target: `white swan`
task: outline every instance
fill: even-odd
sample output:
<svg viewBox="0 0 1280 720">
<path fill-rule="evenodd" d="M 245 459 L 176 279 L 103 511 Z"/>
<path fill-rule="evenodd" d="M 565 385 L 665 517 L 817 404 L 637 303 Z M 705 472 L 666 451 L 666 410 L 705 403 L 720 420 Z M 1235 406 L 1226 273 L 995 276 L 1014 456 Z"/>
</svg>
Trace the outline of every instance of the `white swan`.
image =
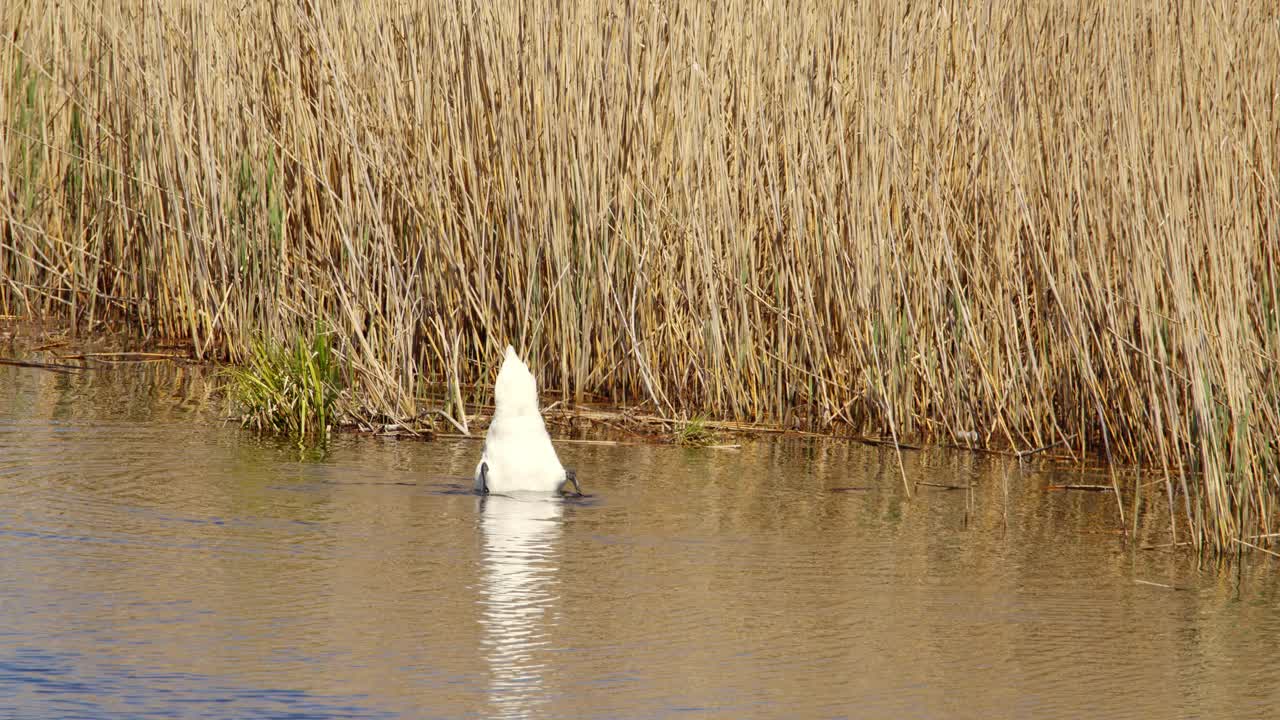
<svg viewBox="0 0 1280 720">
<path fill-rule="evenodd" d="M 566 471 L 559 461 L 539 411 L 535 378 L 511 346 L 507 346 L 505 356 L 495 384 L 495 412 L 486 435 L 482 456 L 476 468 L 475 488 L 478 493 L 503 493 L 515 491 L 561 492 L 570 484 L 580 493 L 573 470 Z"/>
</svg>

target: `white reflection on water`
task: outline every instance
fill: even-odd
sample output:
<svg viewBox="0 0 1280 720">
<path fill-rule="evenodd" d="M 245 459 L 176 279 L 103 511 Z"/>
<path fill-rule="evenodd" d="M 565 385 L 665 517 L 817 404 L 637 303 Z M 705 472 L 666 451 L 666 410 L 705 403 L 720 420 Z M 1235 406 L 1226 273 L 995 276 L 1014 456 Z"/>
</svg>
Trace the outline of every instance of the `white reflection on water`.
<svg viewBox="0 0 1280 720">
<path fill-rule="evenodd" d="M 550 643 L 548 628 L 556 599 L 556 555 L 562 532 L 561 521 L 563 509 L 560 499 L 541 495 L 487 496 L 481 500 L 483 547 L 480 621 L 484 631 L 483 647 L 490 670 L 490 700 L 498 717 L 527 717 L 549 697 L 545 676 L 548 669 L 539 652 Z"/>
</svg>

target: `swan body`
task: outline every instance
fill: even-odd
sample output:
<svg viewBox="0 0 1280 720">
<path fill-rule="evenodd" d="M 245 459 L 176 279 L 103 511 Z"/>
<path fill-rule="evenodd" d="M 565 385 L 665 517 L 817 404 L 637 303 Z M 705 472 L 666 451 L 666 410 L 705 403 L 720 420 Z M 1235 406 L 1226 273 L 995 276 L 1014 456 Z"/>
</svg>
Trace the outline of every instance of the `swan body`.
<svg viewBox="0 0 1280 720">
<path fill-rule="evenodd" d="M 572 471 L 566 471 L 559 461 L 539 410 L 535 379 L 526 365 L 511 346 L 507 346 L 505 356 L 495 384 L 495 412 L 486 434 L 482 456 L 475 473 L 475 490 L 480 493 L 505 493 L 515 491 L 561 492 L 569 481 L 577 487 Z"/>
</svg>

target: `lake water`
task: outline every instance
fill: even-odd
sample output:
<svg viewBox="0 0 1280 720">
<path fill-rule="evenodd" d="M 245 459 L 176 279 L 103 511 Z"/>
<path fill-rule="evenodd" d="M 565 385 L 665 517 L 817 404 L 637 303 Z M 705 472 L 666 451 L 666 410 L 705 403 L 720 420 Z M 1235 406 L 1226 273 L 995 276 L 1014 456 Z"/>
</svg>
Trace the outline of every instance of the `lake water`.
<svg viewBox="0 0 1280 720">
<path fill-rule="evenodd" d="M 150 364 L 59 375 L 40 369 L 0 367 L 0 718 L 612 718 L 689 717 L 1028 718 L 1275 717 L 1280 703 L 1280 586 L 1271 557 L 1200 568 L 1190 554 L 1133 548 L 1168 541 L 1168 521 L 1154 509 L 1140 517 L 1137 542 L 1125 541 L 1112 494 L 1045 491 L 1053 482 L 1087 482 L 990 456 L 948 451 L 905 452 L 904 469 L 910 480 L 974 486 L 971 492 L 922 487 L 906 500 L 893 451 L 848 442 L 805 438 L 746 441 L 740 450 L 562 444 L 559 450 L 592 497 L 575 501 L 474 496 L 460 492 L 481 448 L 476 441 L 416 441 L 340 435 L 322 458 L 221 423 L 198 369 Z"/>
</svg>

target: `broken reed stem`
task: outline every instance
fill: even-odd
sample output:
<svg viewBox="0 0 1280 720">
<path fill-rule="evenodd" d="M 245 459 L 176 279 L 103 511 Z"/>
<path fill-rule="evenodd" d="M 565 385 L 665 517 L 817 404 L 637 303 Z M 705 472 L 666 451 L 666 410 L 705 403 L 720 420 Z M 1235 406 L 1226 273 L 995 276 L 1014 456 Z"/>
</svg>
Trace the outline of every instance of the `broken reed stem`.
<svg viewBox="0 0 1280 720">
<path fill-rule="evenodd" d="M 478 4 L 224 0 L 175 6 L 154 0 L 0 3 L 0 315 L 54 314 L 84 326 L 106 318 L 151 335 L 190 338 L 198 354 L 243 359 L 256 332 L 278 340 L 322 322 L 372 415 L 409 419 L 432 382 L 464 389 L 492 379 L 503 344 L 519 345 L 545 388 L 627 404 L 649 401 L 659 412 L 782 425 L 797 417 L 813 429 L 913 438 L 1000 437 L 1015 450 L 1062 443 L 1165 469 L 1167 498 L 1196 548 L 1233 549 L 1232 539 L 1278 530 L 1280 454 L 1280 106 L 1277 4 L 1211 1 L 1172 9 L 1134 0 L 995 0 L 982 6 L 862 2 L 493 2 Z M 456 404 L 486 401 L 482 390 Z"/>
<path fill-rule="evenodd" d="M 1280 557 L 1280 553 L 1274 551 L 1239 539 L 1233 539 L 1235 543 L 1249 548 L 1258 551 L 1278 557 Z"/>
</svg>

